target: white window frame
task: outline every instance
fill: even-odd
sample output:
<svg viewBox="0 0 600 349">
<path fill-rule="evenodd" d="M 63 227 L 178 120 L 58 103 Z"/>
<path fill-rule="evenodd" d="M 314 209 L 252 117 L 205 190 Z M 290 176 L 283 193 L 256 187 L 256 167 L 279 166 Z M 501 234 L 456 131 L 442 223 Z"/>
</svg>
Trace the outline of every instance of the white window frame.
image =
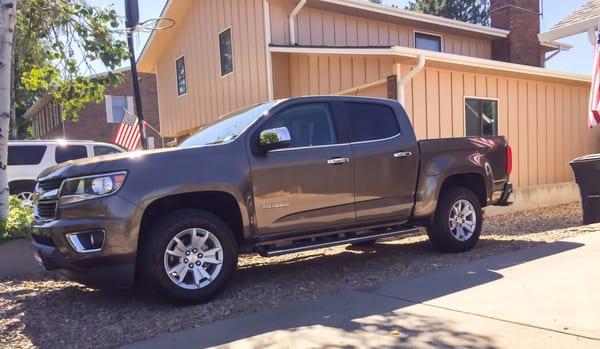
<svg viewBox="0 0 600 349">
<path fill-rule="evenodd" d="M 187 80 L 187 67 L 185 63 L 185 55 L 181 55 L 175 58 L 175 70 L 176 76 L 175 74 L 176 88 L 176 94 L 178 98 L 187 95 L 189 88 L 189 86 Z M 181 59 L 183 59 L 184 65 L 184 75 L 185 83 L 186 89 L 185 87 L 185 92 L 181 94 L 179 92 L 179 84 L 178 77 L 177 62 Z"/>
<path fill-rule="evenodd" d="M 105 95 L 105 103 L 106 109 L 107 123 L 111 124 L 114 123 L 119 123 L 122 121 L 115 121 L 114 119 L 113 110 L 112 99 L 113 95 Z M 127 99 L 127 110 L 132 113 L 135 113 L 134 108 L 134 98 L 131 96 L 114 96 L 117 97 L 126 97 Z"/>
<path fill-rule="evenodd" d="M 496 101 L 498 106 L 497 115 L 498 129 L 497 127 L 498 133 L 499 136 L 500 134 L 500 126 L 501 106 L 500 99 L 496 97 L 487 97 L 475 96 L 465 95 L 463 98 L 463 135 L 467 137 L 466 130 L 466 107 L 467 109 L 466 100 L 469 99 L 474 99 L 492 101 Z"/>
<path fill-rule="evenodd" d="M 219 62 L 219 74 L 222 79 L 227 77 L 231 75 L 235 72 L 234 48 L 233 41 L 233 33 L 232 26 L 229 26 L 218 32 L 217 37 L 218 54 L 219 54 L 218 58 Z M 224 75 L 222 75 L 221 54 L 220 40 L 219 39 L 221 34 L 227 31 L 228 30 L 230 30 L 231 42 L 231 49 L 232 71 Z"/>
<path fill-rule="evenodd" d="M 440 38 L 440 50 L 439 52 L 443 53 L 444 51 L 444 39 L 443 35 L 436 33 L 423 31 L 417 30 L 413 30 L 413 47 L 418 50 L 417 45 L 417 34 L 422 34 L 431 36 L 435 36 Z M 425 49 L 419 49 L 421 50 L 425 50 Z M 431 51 L 432 52 L 437 52 L 435 51 Z M 427 51 L 429 51 L 430 50 L 426 50 Z"/>
</svg>

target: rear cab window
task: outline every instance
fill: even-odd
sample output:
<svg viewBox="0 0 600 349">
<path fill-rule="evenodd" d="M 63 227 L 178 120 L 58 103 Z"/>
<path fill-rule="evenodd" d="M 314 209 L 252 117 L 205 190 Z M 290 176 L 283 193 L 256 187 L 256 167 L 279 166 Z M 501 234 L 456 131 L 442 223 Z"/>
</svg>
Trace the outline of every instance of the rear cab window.
<svg viewBox="0 0 600 349">
<path fill-rule="evenodd" d="M 31 165 L 36 165 L 40 164 L 42 160 L 47 149 L 46 145 L 8 145 L 8 166 Z"/>
<path fill-rule="evenodd" d="M 55 152 L 55 157 L 56 163 L 60 163 L 65 162 L 70 160 L 74 160 L 88 157 L 87 149 L 86 146 L 80 145 L 61 145 L 56 147 Z"/>
<path fill-rule="evenodd" d="M 381 104 L 365 102 L 345 102 L 345 107 L 346 113 L 350 126 L 352 138 L 352 142 L 359 142 L 379 140 L 393 137 L 400 134 L 400 127 L 395 112 L 391 107 Z"/>
<path fill-rule="evenodd" d="M 328 103 L 312 103 L 292 106 L 278 113 L 271 118 L 261 127 L 261 131 L 274 128 L 287 127 L 291 137 L 291 145 L 285 149 L 305 147 L 337 144 L 337 135 L 332 112 Z"/>
</svg>

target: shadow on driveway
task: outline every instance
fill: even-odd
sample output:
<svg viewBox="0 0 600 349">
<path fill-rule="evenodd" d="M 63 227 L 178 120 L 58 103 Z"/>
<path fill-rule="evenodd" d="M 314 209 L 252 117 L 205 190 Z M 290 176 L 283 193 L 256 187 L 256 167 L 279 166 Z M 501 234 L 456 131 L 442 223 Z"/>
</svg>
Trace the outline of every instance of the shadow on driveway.
<svg viewBox="0 0 600 349">
<path fill-rule="evenodd" d="M 267 264 L 264 259 L 252 258 L 244 262 L 225 293 L 213 301 L 203 305 L 180 307 L 158 302 L 141 291 L 110 292 L 93 290 L 75 283 L 44 277 L 40 280 L 29 276 L 0 281 L 0 319 L 12 319 L 1 327 L 0 340 L 17 340 L 20 335 L 35 346 L 44 347 L 70 346 L 82 348 L 110 347 L 153 337 L 165 332 L 172 332 L 202 326 L 208 334 L 194 340 L 194 347 L 204 347 L 277 330 L 293 330 L 298 327 L 319 325 L 354 331 L 371 331 L 369 325 L 358 325 L 351 320 L 377 314 L 386 314 L 411 304 L 400 299 L 391 299 L 366 301 L 365 294 L 376 294 L 379 287 L 395 285 L 395 281 L 376 287 L 366 286 L 458 263 L 496 253 L 499 244 L 509 250 L 521 246 L 512 241 L 496 241 L 487 239 L 471 252 L 458 255 L 445 255 L 434 252 L 424 240 L 397 244 L 378 244 L 368 248 L 346 248 L 343 252 L 331 255 L 318 251 L 310 255 L 279 263 Z M 448 273 L 444 270 L 436 272 L 436 283 L 414 277 L 409 285 L 415 296 L 425 300 L 462 290 L 496 280 L 500 277 L 497 270 L 579 247 L 576 243 L 559 242 L 550 244 L 536 243 L 540 246 L 527 251 L 525 259 L 522 252 L 484 259 L 483 269 L 463 272 L 459 275 Z M 445 332 L 465 338 L 461 345 L 467 347 L 492 347 L 489 339 L 454 332 L 450 324 L 439 323 L 435 318 L 422 318 L 408 329 L 398 329 L 402 334 L 397 340 Z M 257 313 L 251 319 L 230 317 L 234 314 L 250 313 L 276 308 L 266 315 Z M 353 288 L 358 290 L 325 297 L 317 303 L 296 303 Z M 340 297 L 343 302 L 342 307 L 361 304 L 359 308 L 337 316 Z M 228 317 L 226 329 L 217 331 L 224 322 L 212 322 Z M 435 342 L 431 345 L 443 347 L 445 343 Z M 21 342 L 7 342 L 9 347 Z M 391 328 L 377 328 L 378 331 L 387 331 Z M 425 340 L 437 341 L 434 336 Z"/>
<path fill-rule="evenodd" d="M 204 347 L 219 346 L 241 339 L 247 338 L 244 344 L 253 347 L 279 347 L 283 343 L 264 343 L 258 335 L 280 331 L 282 335 L 317 326 L 326 333 L 335 336 L 350 336 L 355 340 L 362 341 L 361 334 L 373 333 L 388 334 L 395 330 L 399 334 L 388 344 L 377 344 L 382 348 L 410 347 L 415 343 L 425 343 L 433 347 L 491 348 L 495 347 L 492 339 L 457 330 L 451 320 L 442 322 L 437 318 L 414 314 L 396 313 L 401 309 L 423 302 L 498 280 L 503 277 L 497 271 L 578 248 L 584 244 L 562 241 L 524 250 L 511 252 L 494 256 L 455 267 L 443 269 L 409 278 L 388 282 L 381 285 L 363 288 L 321 298 L 315 301 L 297 303 L 266 312 L 249 315 L 217 322 L 198 329 L 160 336 L 154 340 L 143 342 L 129 346 L 133 348 L 159 348 L 171 345 Z M 378 321 L 370 323 L 356 320 L 371 316 L 379 316 Z M 323 338 L 323 345 L 329 347 L 336 341 L 330 338 Z M 311 338 L 309 344 L 318 346 L 320 338 Z M 402 323 L 407 323 L 411 326 L 393 325 L 393 321 L 398 322 L 399 316 Z M 365 347 L 372 347 L 374 343 L 363 343 Z"/>
</svg>

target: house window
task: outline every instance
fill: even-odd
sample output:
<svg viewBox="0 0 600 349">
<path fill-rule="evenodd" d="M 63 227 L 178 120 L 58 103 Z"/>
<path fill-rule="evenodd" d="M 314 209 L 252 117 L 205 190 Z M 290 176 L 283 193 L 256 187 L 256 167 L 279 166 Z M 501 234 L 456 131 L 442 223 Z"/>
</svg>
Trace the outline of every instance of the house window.
<svg viewBox="0 0 600 349">
<path fill-rule="evenodd" d="M 496 100 L 471 98 L 465 98 L 465 116 L 466 136 L 494 136 L 498 135 L 498 101 Z"/>
<path fill-rule="evenodd" d="M 134 101 L 133 97 L 129 96 L 113 96 L 107 95 L 105 97 L 106 107 L 107 123 L 120 123 L 123 119 L 125 115 L 125 110 L 134 113 Z"/>
<path fill-rule="evenodd" d="M 231 28 L 229 28 L 219 33 L 219 46 L 220 54 L 221 72 L 221 76 L 227 75 L 233 72 L 233 60 L 232 39 Z"/>
<path fill-rule="evenodd" d="M 440 52 L 442 51 L 442 37 L 438 35 L 428 34 L 427 33 L 415 32 L 415 48 L 425 50 Z"/>
<path fill-rule="evenodd" d="M 186 75 L 185 60 L 183 56 L 176 60 L 176 66 L 177 84 L 177 88 L 178 96 L 181 96 L 187 93 L 187 82 Z"/>
</svg>

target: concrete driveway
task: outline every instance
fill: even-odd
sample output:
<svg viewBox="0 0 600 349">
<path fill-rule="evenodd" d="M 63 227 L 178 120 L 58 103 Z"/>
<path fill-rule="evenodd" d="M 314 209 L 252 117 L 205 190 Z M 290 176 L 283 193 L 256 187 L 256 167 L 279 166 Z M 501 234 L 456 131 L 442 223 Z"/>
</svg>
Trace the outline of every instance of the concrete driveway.
<svg viewBox="0 0 600 349">
<path fill-rule="evenodd" d="M 0 243 L 0 278 L 19 275 L 34 273 L 42 271 L 36 263 L 34 259 L 30 241 L 25 239 L 16 239 L 14 240 L 6 241 Z"/>
<path fill-rule="evenodd" d="M 396 280 L 373 288 L 350 291 L 309 302 L 291 304 L 271 311 L 242 316 L 218 322 L 196 329 L 162 335 L 154 339 L 128 346 L 132 348 L 150 348 L 179 347 L 196 348 L 216 346 L 231 348 L 349 348 L 355 347 L 392 348 L 404 347 L 409 348 L 455 347 L 470 348 L 600 348 L 600 231 L 579 238 L 503 254 L 410 278 Z"/>
</svg>

